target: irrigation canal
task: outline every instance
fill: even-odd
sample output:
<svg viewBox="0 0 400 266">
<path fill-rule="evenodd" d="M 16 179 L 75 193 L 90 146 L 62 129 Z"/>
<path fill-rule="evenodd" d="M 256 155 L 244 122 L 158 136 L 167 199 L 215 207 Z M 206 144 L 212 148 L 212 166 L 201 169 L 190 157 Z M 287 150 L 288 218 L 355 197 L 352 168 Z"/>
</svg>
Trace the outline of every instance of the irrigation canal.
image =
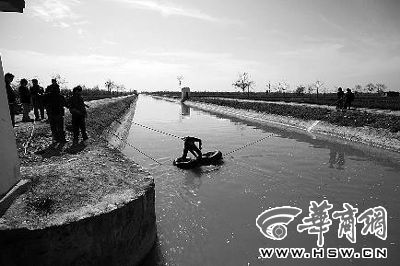
<svg viewBox="0 0 400 266">
<path fill-rule="evenodd" d="M 316 136 L 288 131 L 214 115 L 178 104 L 141 95 L 138 99 L 134 121 L 177 136 L 195 135 L 203 140 L 203 151 L 218 149 L 225 153 L 271 134 L 275 135 L 260 142 L 226 156 L 221 166 L 205 166 L 191 170 L 179 170 L 172 165 L 172 160 L 181 155 L 183 143 L 177 138 L 155 132 L 133 124 L 128 137 L 129 143 L 157 160 L 161 165 L 139 153 L 130 146 L 126 146 L 123 152 L 150 171 L 155 178 L 156 188 L 156 207 L 158 238 L 156 246 L 146 260 L 145 265 L 299 265 L 354 265 L 393 265 L 400 260 L 399 246 L 400 242 L 400 166 L 399 155 L 322 139 Z M 296 227 L 309 212 L 310 201 L 321 202 L 326 199 L 334 207 L 329 211 L 330 219 L 333 211 L 341 211 L 344 203 L 348 203 L 359 210 L 357 215 L 370 208 L 381 206 L 387 209 L 387 240 L 382 240 L 373 234 L 361 235 L 362 223 L 358 223 L 356 229 L 356 243 L 352 243 L 344 237 L 338 238 L 339 219 L 333 219 L 328 232 L 324 234 L 324 248 L 354 248 L 356 252 L 364 248 L 388 248 L 388 258 L 383 260 L 349 259 L 298 260 L 290 259 L 259 259 L 259 248 L 305 248 L 308 253 L 317 246 L 317 235 L 297 232 Z M 279 241 L 269 239 L 262 235 L 256 225 L 256 217 L 267 208 L 289 206 L 301 208 L 303 212 L 288 225 L 286 238 Z"/>
</svg>

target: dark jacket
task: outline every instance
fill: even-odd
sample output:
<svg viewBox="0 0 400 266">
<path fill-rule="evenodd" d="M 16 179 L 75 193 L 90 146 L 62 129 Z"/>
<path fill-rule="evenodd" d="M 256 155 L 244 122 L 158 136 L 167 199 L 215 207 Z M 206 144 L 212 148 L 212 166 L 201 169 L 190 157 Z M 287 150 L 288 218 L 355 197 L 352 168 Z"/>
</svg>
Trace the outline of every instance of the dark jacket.
<svg viewBox="0 0 400 266">
<path fill-rule="evenodd" d="M 75 116 L 86 116 L 86 110 L 83 98 L 81 97 L 83 96 L 76 95 L 72 95 L 74 96 L 70 97 L 67 103 L 68 108 L 69 108 L 72 115 Z"/>
<path fill-rule="evenodd" d="M 46 88 L 45 93 L 50 93 L 54 91 L 56 91 L 60 92 L 60 88 L 58 84 L 52 84 L 50 85 Z"/>
<path fill-rule="evenodd" d="M 199 143 L 199 147 L 203 146 L 202 145 L 202 143 L 201 139 L 194 137 L 192 137 L 188 136 L 184 138 L 184 147 L 189 148 L 193 147 L 194 145 L 195 147 L 195 142 L 198 142 Z"/>
<path fill-rule="evenodd" d="M 351 92 L 346 92 L 345 96 L 345 100 L 348 104 L 349 103 L 353 102 L 355 97 L 354 98 L 354 93 L 350 91 Z"/>
<path fill-rule="evenodd" d="M 44 90 L 41 86 L 37 85 L 33 85 L 30 89 L 30 91 L 32 98 L 37 98 L 43 95 L 44 94 Z"/>
<path fill-rule="evenodd" d="M 8 101 L 9 104 L 15 104 L 16 100 L 16 96 L 14 91 L 11 86 L 11 85 L 6 83 L 6 89 Z"/>
<path fill-rule="evenodd" d="M 26 87 L 20 86 L 18 90 L 19 90 L 20 100 L 21 103 L 29 103 L 27 104 L 31 103 L 31 97 L 29 89 Z"/>
<path fill-rule="evenodd" d="M 44 95 L 44 104 L 48 115 L 51 116 L 64 116 L 65 113 L 64 108 L 66 106 L 66 102 L 65 97 L 61 95 L 58 91 L 54 91 L 52 92 Z"/>
<path fill-rule="evenodd" d="M 340 101 L 341 100 L 343 99 L 345 94 L 344 93 L 343 91 L 338 91 L 337 93 L 337 97 Z"/>
</svg>

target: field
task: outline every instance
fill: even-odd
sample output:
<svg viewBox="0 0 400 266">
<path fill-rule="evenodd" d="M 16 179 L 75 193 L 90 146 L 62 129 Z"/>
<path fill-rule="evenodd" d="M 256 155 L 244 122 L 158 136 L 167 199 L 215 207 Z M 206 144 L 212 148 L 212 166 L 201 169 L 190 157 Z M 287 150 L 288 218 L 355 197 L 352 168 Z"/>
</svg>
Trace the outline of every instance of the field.
<svg viewBox="0 0 400 266">
<path fill-rule="evenodd" d="M 102 99 L 116 97 L 124 96 L 132 94 L 133 93 L 127 92 L 120 92 L 112 91 L 110 92 L 106 90 L 92 89 L 83 89 L 82 94 L 84 101 L 89 101 Z M 22 112 L 22 106 L 19 102 L 19 95 L 20 94 L 16 93 L 17 99 L 17 104 L 15 108 L 16 115 L 17 114 L 21 114 Z M 71 96 L 72 96 L 72 91 L 68 89 L 61 89 L 61 94 L 67 98 Z M 18 91 L 14 89 L 14 91 L 16 91 L 17 92 Z"/>
<path fill-rule="evenodd" d="M 86 101 L 96 100 L 100 99 L 116 97 L 128 95 L 133 93 L 127 92 L 122 92 L 112 91 L 110 92 L 106 90 L 94 89 L 83 89 L 82 94 L 83 99 Z M 65 90 L 61 90 L 61 94 L 62 94 L 67 97 L 68 97 L 72 96 L 72 92 L 73 91 L 64 89 Z"/>
<path fill-rule="evenodd" d="M 250 94 L 238 92 L 191 92 L 191 97 L 217 97 L 239 99 L 244 99 L 268 101 L 279 101 L 288 102 L 305 103 L 323 105 L 335 105 L 336 99 L 336 93 L 319 94 L 317 98 L 317 94 L 304 94 L 300 95 L 293 93 L 280 93 L 250 92 Z M 380 96 L 376 94 L 359 93 L 355 93 L 355 99 L 352 106 L 358 108 L 372 108 L 390 110 L 400 110 L 400 97 L 390 97 Z M 159 91 L 152 94 L 159 95 L 165 95 L 171 97 L 180 97 L 181 92 L 175 92 Z"/>
<path fill-rule="evenodd" d="M 245 102 L 232 99 L 234 94 L 229 94 L 230 97 L 221 98 L 221 93 L 196 93 L 196 92 L 191 95 L 191 100 L 242 109 L 252 110 L 274 114 L 293 117 L 306 120 L 317 120 L 326 121 L 333 124 L 341 126 L 361 127 L 366 126 L 379 129 L 386 129 L 393 133 L 400 132 L 400 121 L 399 116 L 377 113 L 373 113 L 357 110 L 335 111 L 337 110 L 315 106 L 284 105 L 284 104 L 264 102 Z M 156 95 L 172 97 L 179 97 L 179 93 L 157 92 Z M 375 98 L 376 102 L 382 104 L 376 96 Z M 209 97 L 212 95 L 219 98 Z M 259 100 L 259 98 L 250 98 Z"/>
</svg>

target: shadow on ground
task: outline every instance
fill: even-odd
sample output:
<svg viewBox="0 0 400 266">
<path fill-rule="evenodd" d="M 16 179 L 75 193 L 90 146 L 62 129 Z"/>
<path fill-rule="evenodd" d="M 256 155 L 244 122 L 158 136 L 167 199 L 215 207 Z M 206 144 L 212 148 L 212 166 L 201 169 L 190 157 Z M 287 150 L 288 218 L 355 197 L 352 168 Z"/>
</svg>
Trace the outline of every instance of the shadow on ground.
<svg viewBox="0 0 400 266">
<path fill-rule="evenodd" d="M 79 153 L 83 151 L 87 145 L 82 141 L 82 142 L 75 144 L 73 144 L 66 149 L 65 150 L 66 153 L 71 154 L 75 154 Z"/>
<path fill-rule="evenodd" d="M 43 149 L 36 152 L 36 154 L 40 155 L 44 158 L 49 158 L 55 156 L 60 156 L 64 146 L 65 146 L 65 143 L 52 143 L 47 147 Z"/>
<path fill-rule="evenodd" d="M 36 152 L 35 154 L 40 155 L 44 158 L 48 158 L 56 156 L 61 156 L 65 145 L 65 143 L 52 143 L 52 144 L 45 148 Z M 75 144 L 73 144 L 65 149 L 64 152 L 70 154 L 77 154 L 83 151 L 87 145 L 82 141 L 82 142 Z"/>
</svg>

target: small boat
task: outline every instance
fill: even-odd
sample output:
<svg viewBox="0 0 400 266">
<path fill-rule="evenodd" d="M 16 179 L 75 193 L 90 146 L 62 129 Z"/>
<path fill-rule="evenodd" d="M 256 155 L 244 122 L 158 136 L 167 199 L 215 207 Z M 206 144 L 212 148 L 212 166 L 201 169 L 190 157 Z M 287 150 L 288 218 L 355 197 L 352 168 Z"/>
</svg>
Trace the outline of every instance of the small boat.
<svg viewBox="0 0 400 266">
<path fill-rule="evenodd" d="M 209 164 L 215 164 L 219 162 L 222 158 L 222 152 L 218 150 L 214 150 L 216 151 L 213 151 L 202 154 L 201 163 L 202 164 L 206 165 Z"/>
<path fill-rule="evenodd" d="M 177 158 L 173 161 L 173 165 L 177 166 L 178 168 L 187 169 L 193 168 L 202 165 L 218 164 L 222 159 L 222 155 L 221 151 L 215 150 L 217 151 L 213 151 L 202 154 L 202 158 L 200 159 L 186 158 Z"/>
<path fill-rule="evenodd" d="M 173 165 L 177 166 L 178 168 L 185 169 L 190 169 L 195 167 L 199 165 L 200 165 L 200 160 L 195 159 L 191 158 L 183 158 L 179 157 L 181 158 L 177 158 L 173 161 Z"/>
</svg>

